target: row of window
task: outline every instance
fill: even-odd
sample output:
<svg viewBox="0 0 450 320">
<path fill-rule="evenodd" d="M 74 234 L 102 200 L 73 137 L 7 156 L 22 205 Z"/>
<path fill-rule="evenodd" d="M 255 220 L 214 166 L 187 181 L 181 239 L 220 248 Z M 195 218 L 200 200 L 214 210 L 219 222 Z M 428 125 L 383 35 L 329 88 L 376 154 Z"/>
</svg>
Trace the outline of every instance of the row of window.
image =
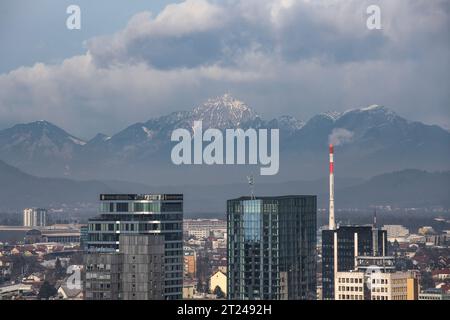
<svg viewBox="0 0 450 320">
<path fill-rule="evenodd" d="M 181 202 L 168 203 L 154 202 L 102 202 L 100 205 L 100 212 L 145 212 L 149 213 L 154 212 L 183 212 L 183 203 Z"/>
<path fill-rule="evenodd" d="M 363 287 L 361 286 L 362 287 L 346 286 L 348 287 L 344 286 L 338 286 L 338 290 L 340 291 L 353 292 L 361 292 L 363 291 Z"/>
<path fill-rule="evenodd" d="M 338 297 L 339 300 L 362 300 L 364 299 L 363 295 L 346 294 L 339 294 Z"/>
<path fill-rule="evenodd" d="M 388 292 L 388 288 L 382 287 L 373 287 L 372 290 L 372 292 L 382 293 L 386 293 Z"/>
<path fill-rule="evenodd" d="M 363 279 L 361 278 L 338 278 L 338 283 L 363 283 Z"/>
<path fill-rule="evenodd" d="M 177 222 L 169 223 L 136 223 L 122 223 L 118 224 L 114 223 L 89 223 L 89 231 L 107 231 L 111 232 L 118 231 L 146 231 L 169 230 L 182 230 L 182 223 L 175 223 Z"/>
</svg>

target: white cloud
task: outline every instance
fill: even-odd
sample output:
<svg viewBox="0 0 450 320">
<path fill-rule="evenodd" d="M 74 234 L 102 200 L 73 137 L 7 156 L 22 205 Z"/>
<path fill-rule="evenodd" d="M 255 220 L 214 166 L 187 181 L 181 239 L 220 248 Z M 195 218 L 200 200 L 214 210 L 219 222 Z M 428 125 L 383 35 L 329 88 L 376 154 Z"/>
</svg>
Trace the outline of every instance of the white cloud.
<svg viewBox="0 0 450 320">
<path fill-rule="evenodd" d="M 177 4 L 172 4 L 155 16 L 148 12 L 137 13 L 124 29 L 113 35 L 93 38 L 87 44 L 87 54 L 68 58 L 60 64 L 52 65 L 37 64 L 31 67 L 22 67 L 0 77 L 0 126 L 19 122 L 45 118 L 86 139 L 100 130 L 112 134 L 134 121 L 140 121 L 175 110 L 188 109 L 210 96 L 231 92 L 266 116 L 290 114 L 304 118 L 331 108 L 342 109 L 376 103 L 387 106 L 408 117 L 420 120 L 450 122 L 447 109 L 450 99 L 446 86 L 450 80 L 448 55 L 450 44 L 447 38 L 449 22 L 449 3 L 443 0 L 430 1 L 422 0 L 377 1 L 382 11 L 382 31 L 367 31 L 365 8 L 374 1 L 286 0 L 281 1 L 241 0 L 216 1 L 190 0 Z"/>
</svg>

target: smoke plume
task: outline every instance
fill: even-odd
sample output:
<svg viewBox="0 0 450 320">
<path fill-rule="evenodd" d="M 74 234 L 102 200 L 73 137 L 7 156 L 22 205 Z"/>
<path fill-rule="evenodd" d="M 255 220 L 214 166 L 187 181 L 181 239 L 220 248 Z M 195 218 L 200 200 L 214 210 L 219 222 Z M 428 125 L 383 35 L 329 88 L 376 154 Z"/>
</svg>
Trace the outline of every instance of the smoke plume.
<svg viewBox="0 0 450 320">
<path fill-rule="evenodd" d="M 345 144 L 351 142 L 353 137 L 353 132 L 343 128 L 335 128 L 329 136 L 329 144 L 334 144 L 332 145 L 337 146 Z"/>
</svg>

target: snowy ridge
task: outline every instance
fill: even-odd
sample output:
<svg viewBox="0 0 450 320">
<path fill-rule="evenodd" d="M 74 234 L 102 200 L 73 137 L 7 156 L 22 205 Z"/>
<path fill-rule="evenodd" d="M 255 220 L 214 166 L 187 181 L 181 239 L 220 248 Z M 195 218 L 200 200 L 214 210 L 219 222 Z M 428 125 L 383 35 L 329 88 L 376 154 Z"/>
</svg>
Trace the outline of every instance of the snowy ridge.
<svg viewBox="0 0 450 320">
<path fill-rule="evenodd" d="M 205 126 L 210 127 L 214 127 L 222 129 L 228 127 L 239 127 L 242 123 L 253 120 L 258 116 L 250 107 L 248 107 L 245 103 L 234 98 L 230 94 L 225 94 L 222 96 L 210 99 L 202 105 L 195 108 L 192 112 L 192 121 L 203 121 Z"/>
<path fill-rule="evenodd" d="M 333 121 L 335 121 L 338 120 L 341 116 L 343 114 L 337 111 L 327 111 L 322 113 L 321 114 L 321 115 L 332 120 Z"/>
</svg>

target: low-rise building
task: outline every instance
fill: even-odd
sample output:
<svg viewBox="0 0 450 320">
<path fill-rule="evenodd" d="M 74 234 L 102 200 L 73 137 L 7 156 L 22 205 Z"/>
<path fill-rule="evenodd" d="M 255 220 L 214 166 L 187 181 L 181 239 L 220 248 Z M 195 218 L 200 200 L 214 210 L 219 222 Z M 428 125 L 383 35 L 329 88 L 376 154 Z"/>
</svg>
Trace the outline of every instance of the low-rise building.
<svg viewBox="0 0 450 320">
<path fill-rule="evenodd" d="M 218 286 L 225 296 L 226 298 L 227 292 L 227 276 L 223 273 L 220 271 L 218 271 L 210 277 L 210 292 L 213 293 L 216 289 Z"/>
<path fill-rule="evenodd" d="M 390 273 L 376 272 L 370 273 L 358 271 L 351 272 L 337 272 L 336 278 L 335 295 L 336 300 L 408 300 L 408 281 L 411 277 L 411 274 L 407 272 L 388 272 Z"/>
<path fill-rule="evenodd" d="M 83 300 L 83 292 L 82 288 L 70 288 L 66 285 L 61 285 L 58 289 L 57 293 L 59 298 L 65 300 Z"/>
<path fill-rule="evenodd" d="M 196 288 L 197 282 L 194 280 L 185 280 L 183 284 L 183 299 L 193 299 L 196 293 Z"/>
<path fill-rule="evenodd" d="M 435 281 L 441 281 L 445 280 L 450 279 L 450 268 L 445 268 L 447 269 L 437 270 L 432 271 L 432 276 Z"/>
<path fill-rule="evenodd" d="M 444 292 L 443 290 L 439 289 L 428 289 L 419 293 L 419 300 L 450 300 L 450 294 Z"/>
<path fill-rule="evenodd" d="M 195 277 L 197 269 L 196 262 L 197 258 L 195 250 L 192 249 L 188 247 L 184 247 L 184 275 L 190 278 L 191 278 Z"/>
<path fill-rule="evenodd" d="M 0 287 L 0 300 L 7 300 L 19 298 L 25 295 L 35 294 L 35 291 L 32 285 L 30 285 L 19 283 L 20 284 L 16 284 L 8 285 Z"/>
<path fill-rule="evenodd" d="M 402 242 L 409 234 L 409 230 L 403 226 L 401 225 L 384 225 L 382 229 L 386 230 L 387 232 L 388 241 L 394 242 L 395 241 Z"/>
</svg>

